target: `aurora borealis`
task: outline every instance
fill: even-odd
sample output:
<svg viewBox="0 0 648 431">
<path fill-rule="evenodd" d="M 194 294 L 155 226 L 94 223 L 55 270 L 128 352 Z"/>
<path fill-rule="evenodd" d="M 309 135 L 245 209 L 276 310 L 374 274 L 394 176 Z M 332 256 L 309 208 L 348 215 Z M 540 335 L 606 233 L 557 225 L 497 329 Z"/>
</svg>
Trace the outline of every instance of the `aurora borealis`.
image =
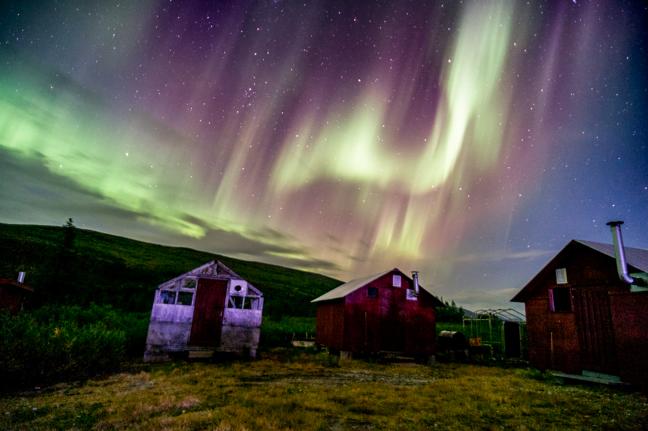
<svg viewBox="0 0 648 431">
<path fill-rule="evenodd" d="M 570 238 L 611 242 L 606 220 L 625 219 L 624 234 L 628 246 L 648 248 L 648 111 L 647 8 L 642 2 L 604 1 L 507 2 L 489 1 L 441 2 L 293 2 L 276 0 L 227 2 L 154 1 L 71 1 L 17 2 L 0 6 L 0 218 L 1 222 L 59 224 L 72 216 L 79 226 L 155 242 L 178 245 L 321 272 L 346 280 L 394 267 L 421 271 L 422 281 L 442 296 L 469 307 L 508 306 L 507 301 Z"/>
</svg>

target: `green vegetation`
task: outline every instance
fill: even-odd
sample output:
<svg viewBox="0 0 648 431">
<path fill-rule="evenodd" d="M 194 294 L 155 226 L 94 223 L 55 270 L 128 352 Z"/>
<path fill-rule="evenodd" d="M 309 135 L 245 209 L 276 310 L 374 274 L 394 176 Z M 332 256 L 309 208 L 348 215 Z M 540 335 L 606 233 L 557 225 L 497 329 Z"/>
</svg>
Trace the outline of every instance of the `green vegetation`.
<svg viewBox="0 0 648 431">
<path fill-rule="evenodd" d="M 106 304 L 118 309 L 137 312 L 150 311 L 155 287 L 163 282 L 213 259 L 219 260 L 264 292 L 266 298 L 264 315 L 276 319 L 286 316 L 313 316 L 316 308 L 309 301 L 342 283 L 322 275 L 262 263 L 245 261 L 190 249 L 157 245 L 92 231 L 75 228 L 68 223 L 65 227 L 0 224 L 0 277 L 14 279 L 19 271 L 27 271 L 26 283 L 35 288 L 35 305 L 50 304 L 64 304 L 87 305 L 91 303 Z"/>
<path fill-rule="evenodd" d="M 609 390 L 576 386 L 561 386 L 550 380 L 539 380 L 533 372 L 472 365 L 438 364 L 431 367 L 406 363 L 388 364 L 346 361 L 331 365 L 327 355 L 314 353 L 290 354 L 272 351 L 259 361 L 226 363 L 174 363 L 150 366 L 140 372 L 117 374 L 107 378 L 72 384 L 61 384 L 45 391 L 0 398 L 0 429 L 29 430 L 67 429 L 214 430 L 362 429 L 383 430 L 438 429 L 453 430 L 476 429 L 510 429 L 640 430 L 648 428 L 648 399 L 638 394 L 621 393 Z"/>
<path fill-rule="evenodd" d="M 81 378 L 117 369 L 125 359 L 142 357 L 154 291 L 158 284 L 213 259 L 218 259 L 261 290 L 265 296 L 264 322 L 262 346 L 288 345 L 294 334 L 313 333 L 315 309 L 310 300 L 342 283 L 324 276 L 262 263 L 244 261 L 184 248 L 167 247 L 76 228 L 70 218 L 63 227 L 16 225 L 0 224 L 0 278 L 15 278 L 18 271 L 27 271 L 26 282 L 33 288 L 32 309 L 13 317 L 5 314 L 0 317 L 0 375 L 3 390 L 45 384 L 65 379 Z"/>
<path fill-rule="evenodd" d="M 9 316 L 6 312 L 0 313 L 0 378 L 4 389 L 48 384 L 62 379 L 85 378 L 96 374 L 118 369 L 127 356 L 140 355 L 145 338 L 147 322 L 141 314 L 118 312 L 109 307 L 93 305 L 86 309 L 76 306 L 44 307 L 32 312 Z"/>
<path fill-rule="evenodd" d="M 314 338 L 316 326 L 316 319 L 313 317 L 292 317 L 288 316 L 278 320 L 274 320 L 269 318 L 265 318 L 262 325 L 261 347 L 289 347 L 294 339 L 302 340 Z"/>
<path fill-rule="evenodd" d="M 436 318 L 438 322 L 448 322 L 461 323 L 464 316 L 464 312 L 463 308 L 457 306 L 454 301 L 449 302 L 446 300 L 445 302 L 441 297 L 441 299 L 445 306 L 441 308 L 437 308 L 436 314 Z"/>
</svg>

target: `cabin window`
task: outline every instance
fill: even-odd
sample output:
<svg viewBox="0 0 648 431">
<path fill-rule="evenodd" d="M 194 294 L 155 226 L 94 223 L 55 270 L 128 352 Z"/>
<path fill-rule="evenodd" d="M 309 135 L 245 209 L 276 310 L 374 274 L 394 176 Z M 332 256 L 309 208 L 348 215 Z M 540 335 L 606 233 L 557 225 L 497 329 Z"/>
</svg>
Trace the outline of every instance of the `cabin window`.
<svg viewBox="0 0 648 431">
<path fill-rule="evenodd" d="M 568 282 L 567 277 L 567 273 L 566 268 L 557 268 L 555 271 L 556 280 L 556 284 L 567 284 Z"/>
<path fill-rule="evenodd" d="M 549 290 L 550 307 L 552 312 L 568 312 L 572 311 L 571 303 L 570 290 L 569 288 L 555 288 Z"/>
<path fill-rule="evenodd" d="M 392 283 L 393 287 L 401 287 L 401 276 L 399 275 L 393 275 L 392 279 L 393 277 Z"/>
<path fill-rule="evenodd" d="M 193 292 L 186 292 L 182 291 L 178 293 L 177 302 L 177 304 L 184 305 L 192 305 L 193 296 Z"/>
<path fill-rule="evenodd" d="M 165 304 L 175 304 L 176 302 L 176 292 L 168 290 L 160 290 L 159 302 Z"/>
<path fill-rule="evenodd" d="M 378 288 L 374 287 L 368 287 L 367 294 L 369 298 L 377 298 L 378 296 Z"/>
</svg>

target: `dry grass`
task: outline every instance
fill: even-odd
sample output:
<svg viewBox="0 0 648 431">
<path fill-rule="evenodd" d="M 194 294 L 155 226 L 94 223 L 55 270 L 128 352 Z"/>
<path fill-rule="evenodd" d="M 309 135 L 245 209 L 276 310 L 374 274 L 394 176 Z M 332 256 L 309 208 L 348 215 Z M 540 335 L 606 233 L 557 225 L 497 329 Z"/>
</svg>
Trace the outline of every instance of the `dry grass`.
<svg viewBox="0 0 648 431">
<path fill-rule="evenodd" d="M 575 386 L 562 386 L 538 379 L 534 372 L 472 365 L 438 364 L 431 367 L 411 364 L 377 364 L 350 360 L 336 367 L 322 354 L 305 354 L 297 357 L 272 357 L 253 362 L 220 364 L 198 363 L 178 363 L 153 366 L 139 373 L 121 374 L 80 384 L 62 384 L 37 393 L 27 393 L 0 399 L 0 429 L 31 430 L 47 429 L 224 430 L 313 430 L 368 429 L 405 430 L 428 429 L 582 429 L 639 430 L 648 428 L 648 399 L 638 394 Z"/>
</svg>

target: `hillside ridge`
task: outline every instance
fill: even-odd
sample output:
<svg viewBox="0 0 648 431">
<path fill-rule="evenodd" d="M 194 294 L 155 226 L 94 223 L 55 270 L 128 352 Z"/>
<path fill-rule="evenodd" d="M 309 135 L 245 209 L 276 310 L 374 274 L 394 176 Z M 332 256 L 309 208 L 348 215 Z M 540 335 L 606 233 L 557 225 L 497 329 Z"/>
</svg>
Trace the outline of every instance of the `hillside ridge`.
<svg viewBox="0 0 648 431">
<path fill-rule="evenodd" d="M 273 317 L 292 316 L 314 316 L 314 308 L 309 301 L 343 282 L 323 275 L 277 265 L 239 259 L 184 247 L 162 245 L 82 228 L 73 228 L 73 244 L 67 249 L 64 244 L 65 228 L 59 226 L 0 223 L 0 278 L 15 278 L 19 270 L 27 272 L 26 283 L 35 288 L 34 306 L 46 303 L 61 303 L 85 305 L 90 303 L 109 304 L 117 308 L 132 311 L 150 311 L 154 290 L 158 284 L 196 267 L 210 260 L 218 259 L 263 291 L 266 301 L 266 314 Z"/>
</svg>

